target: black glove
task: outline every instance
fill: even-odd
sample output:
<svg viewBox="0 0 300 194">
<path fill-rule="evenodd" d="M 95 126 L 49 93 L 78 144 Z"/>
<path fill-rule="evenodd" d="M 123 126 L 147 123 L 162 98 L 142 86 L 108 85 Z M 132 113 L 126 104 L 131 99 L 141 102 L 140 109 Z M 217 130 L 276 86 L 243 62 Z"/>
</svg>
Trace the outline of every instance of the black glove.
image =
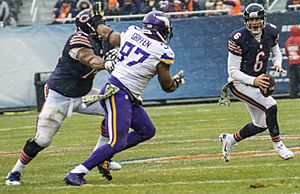
<svg viewBox="0 0 300 194">
<path fill-rule="evenodd" d="M 90 10 L 90 14 L 91 20 L 90 18 L 91 24 L 96 30 L 97 28 L 97 26 L 101 24 L 105 24 L 105 20 L 103 19 L 104 11 L 103 12 L 101 2 L 95 2 Z"/>
</svg>

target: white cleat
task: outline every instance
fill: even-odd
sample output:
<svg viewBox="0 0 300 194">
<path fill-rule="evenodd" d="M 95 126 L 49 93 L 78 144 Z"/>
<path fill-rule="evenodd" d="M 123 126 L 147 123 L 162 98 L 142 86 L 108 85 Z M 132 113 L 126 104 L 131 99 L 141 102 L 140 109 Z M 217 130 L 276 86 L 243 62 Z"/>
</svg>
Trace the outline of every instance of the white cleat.
<svg viewBox="0 0 300 194">
<path fill-rule="evenodd" d="M 232 143 L 235 142 L 234 138 L 232 134 L 228 134 L 222 133 L 219 135 L 219 139 L 222 143 L 222 153 L 224 157 L 223 157 L 225 162 L 229 162 L 230 158 L 230 152 L 229 152 L 231 149 L 236 147 L 236 143 Z"/>
<path fill-rule="evenodd" d="M 20 185 L 20 176 L 21 176 L 20 172 L 16 171 L 14 172 L 9 172 L 6 178 L 6 185 L 10 185 L 11 187 L 11 185 L 15 186 Z"/>
<path fill-rule="evenodd" d="M 275 151 L 276 151 L 279 156 L 280 157 L 285 160 L 286 160 L 290 159 L 294 157 L 294 153 L 287 148 L 282 142 L 283 141 L 278 141 L 280 142 L 273 142 L 273 147 Z"/>
<path fill-rule="evenodd" d="M 114 161 L 109 161 L 109 170 L 120 170 L 122 167 L 120 164 Z"/>
</svg>

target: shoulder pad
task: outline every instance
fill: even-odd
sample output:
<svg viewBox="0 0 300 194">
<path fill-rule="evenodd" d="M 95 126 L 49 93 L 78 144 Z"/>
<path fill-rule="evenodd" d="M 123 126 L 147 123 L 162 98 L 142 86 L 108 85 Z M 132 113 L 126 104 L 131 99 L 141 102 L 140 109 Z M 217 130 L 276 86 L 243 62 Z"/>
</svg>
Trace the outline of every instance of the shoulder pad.
<svg viewBox="0 0 300 194">
<path fill-rule="evenodd" d="M 163 54 L 160 57 L 160 61 L 164 62 L 165 63 L 170 65 L 174 63 L 175 54 L 174 54 L 173 50 L 169 46 L 162 43 L 162 50 Z"/>
<path fill-rule="evenodd" d="M 244 41 L 246 34 L 244 29 L 239 29 L 231 33 L 228 42 L 228 48 L 229 52 L 230 52 L 236 55 L 241 56 L 242 54 L 242 50 L 241 46 Z"/>
<path fill-rule="evenodd" d="M 269 23 L 267 23 L 264 29 L 264 31 L 267 35 L 271 37 L 274 43 L 275 46 L 278 42 L 279 38 L 279 31 L 276 25 Z"/>
</svg>

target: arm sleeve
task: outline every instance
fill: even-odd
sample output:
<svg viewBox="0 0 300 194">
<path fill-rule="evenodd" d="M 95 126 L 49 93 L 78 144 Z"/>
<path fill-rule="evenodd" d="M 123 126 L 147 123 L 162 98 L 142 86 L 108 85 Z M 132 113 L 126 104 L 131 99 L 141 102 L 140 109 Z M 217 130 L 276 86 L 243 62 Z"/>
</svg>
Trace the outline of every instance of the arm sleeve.
<svg viewBox="0 0 300 194">
<path fill-rule="evenodd" d="M 245 84 L 253 85 L 254 83 L 255 77 L 251 76 L 248 75 L 240 71 L 240 65 L 243 57 L 235 55 L 230 52 L 229 51 L 228 58 L 228 72 L 230 81 L 235 80 L 235 81 L 239 81 Z"/>
<path fill-rule="evenodd" d="M 282 54 L 279 47 L 278 43 L 273 47 L 271 49 L 272 59 L 273 65 L 277 65 L 281 67 L 282 65 Z"/>
</svg>

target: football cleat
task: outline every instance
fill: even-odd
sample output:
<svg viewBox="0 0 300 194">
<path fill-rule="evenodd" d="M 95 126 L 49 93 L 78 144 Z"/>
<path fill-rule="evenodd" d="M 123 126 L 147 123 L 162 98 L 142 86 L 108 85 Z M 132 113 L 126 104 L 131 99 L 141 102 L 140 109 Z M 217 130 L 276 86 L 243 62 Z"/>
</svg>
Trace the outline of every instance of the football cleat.
<svg viewBox="0 0 300 194">
<path fill-rule="evenodd" d="M 120 170 L 122 167 L 120 164 L 114 161 L 109 161 L 109 170 Z"/>
<path fill-rule="evenodd" d="M 70 172 L 66 174 L 64 178 L 64 181 L 66 185 L 72 185 L 79 186 L 85 184 L 87 184 L 86 180 L 84 179 L 85 173 L 72 173 Z"/>
<path fill-rule="evenodd" d="M 224 157 L 223 158 L 225 162 L 229 162 L 230 158 L 230 154 L 229 152 L 231 149 L 236 147 L 236 143 L 231 143 L 234 142 L 234 138 L 232 134 L 227 134 L 223 133 L 219 135 L 219 139 L 222 143 L 222 153 Z"/>
<path fill-rule="evenodd" d="M 286 160 L 290 159 L 294 157 L 294 153 L 287 148 L 281 141 L 277 142 L 273 142 L 273 147 L 275 151 L 276 151 L 279 156 L 280 157 L 285 160 Z"/>
<path fill-rule="evenodd" d="M 9 172 L 6 178 L 6 185 L 20 185 L 20 176 L 21 176 L 20 172 L 16 171 L 12 172 Z"/>
<path fill-rule="evenodd" d="M 109 161 L 104 161 L 104 162 L 98 165 L 98 169 L 100 174 L 109 181 L 113 180 L 112 179 L 112 176 L 109 169 Z"/>
</svg>

